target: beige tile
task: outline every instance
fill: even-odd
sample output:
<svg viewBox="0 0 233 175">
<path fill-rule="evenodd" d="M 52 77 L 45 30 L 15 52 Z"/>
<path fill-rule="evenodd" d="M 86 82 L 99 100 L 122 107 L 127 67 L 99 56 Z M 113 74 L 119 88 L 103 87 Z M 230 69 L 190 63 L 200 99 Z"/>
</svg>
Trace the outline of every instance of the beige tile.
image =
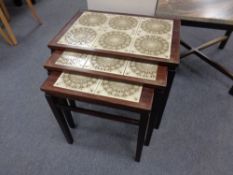
<svg viewBox="0 0 233 175">
<path fill-rule="evenodd" d="M 92 56 L 88 59 L 88 60 L 84 67 L 84 69 L 86 69 L 98 71 L 103 72 L 116 74 L 123 75 L 125 69 L 127 64 L 127 61 L 122 59 L 117 59 L 108 57 Z"/>
<path fill-rule="evenodd" d="M 95 40 L 97 36 L 97 31 L 91 28 L 83 27 L 79 27 L 73 26 L 75 27 L 71 27 L 58 42 L 60 44 L 75 46 L 84 47 L 90 48 Z"/>
<path fill-rule="evenodd" d="M 70 74 L 66 73 L 62 73 L 53 86 L 62 88 L 76 91 L 88 93 L 94 93 L 98 84 L 101 81 L 98 79 L 94 78 L 85 76 Z"/>
<path fill-rule="evenodd" d="M 72 52 L 64 51 L 66 52 L 63 52 L 61 56 L 58 59 L 55 64 L 66 66 L 74 67 L 78 68 L 82 68 L 86 62 L 88 58 L 88 55 L 87 54 L 83 54 Z"/>
<path fill-rule="evenodd" d="M 134 102 L 139 102 L 140 100 L 141 95 L 142 91 L 142 86 L 134 85 L 126 83 L 118 82 L 114 81 L 102 80 L 99 84 L 95 92 L 95 94 L 107 97 L 109 97 L 124 100 Z"/>
<path fill-rule="evenodd" d="M 157 71 L 158 67 L 156 64 L 147 63 L 143 63 L 131 61 L 128 64 L 124 73 L 124 76 L 139 78 L 144 79 L 152 80 L 156 80 L 157 75 Z"/>
<path fill-rule="evenodd" d="M 153 19 L 149 18 L 135 17 L 125 15 L 105 14 L 93 12 L 84 12 L 84 13 L 65 34 L 57 43 L 73 46 L 83 47 L 91 49 L 99 49 L 124 53 L 128 53 L 146 56 L 158 57 L 161 58 L 170 59 L 171 51 L 172 38 L 173 24 L 173 20 Z"/>
</svg>

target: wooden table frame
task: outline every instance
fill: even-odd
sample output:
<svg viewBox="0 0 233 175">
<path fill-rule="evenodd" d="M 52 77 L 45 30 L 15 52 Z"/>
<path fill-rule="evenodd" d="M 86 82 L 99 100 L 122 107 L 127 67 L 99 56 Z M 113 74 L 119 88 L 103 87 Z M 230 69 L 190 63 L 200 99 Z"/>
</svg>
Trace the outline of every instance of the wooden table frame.
<svg viewBox="0 0 233 175">
<path fill-rule="evenodd" d="M 180 20 L 176 18 L 166 17 L 157 17 L 160 18 L 169 19 L 174 20 L 174 26 L 172 43 L 171 54 L 171 59 L 164 59 L 146 56 L 137 55 L 133 54 L 126 54 L 118 53 L 111 51 L 105 51 L 94 49 L 87 49 L 74 47 L 70 46 L 68 47 L 62 44 L 58 44 L 57 42 L 71 26 L 79 17 L 82 13 L 82 12 L 78 11 L 71 20 L 66 23 L 66 24 L 54 38 L 49 42 L 48 47 L 51 49 L 52 53 L 56 50 L 67 51 L 71 51 L 88 54 L 94 54 L 100 56 L 106 56 L 118 58 L 120 57 L 125 59 L 134 60 L 138 59 L 136 60 L 143 62 L 149 62 L 159 64 L 157 65 L 167 66 L 168 68 L 167 86 L 165 88 L 159 89 L 155 89 L 156 93 L 158 90 L 157 98 L 158 100 L 154 105 L 156 109 L 157 110 L 152 113 L 155 115 L 155 120 L 153 124 L 155 129 L 159 129 L 159 128 L 166 105 L 172 85 L 174 77 L 175 77 L 176 69 L 178 67 L 180 60 L 180 51 L 179 47 L 180 43 Z M 104 12 L 102 13 L 119 14 L 143 17 L 154 18 L 156 17 L 154 17 L 142 15 L 134 15 L 122 13 Z M 96 11 L 90 10 L 88 11 L 95 12 L 102 12 L 100 11 Z"/>
<path fill-rule="evenodd" d="M 208 64 L 213 67 L 217 70 L 222 73 L 226 76 L 232 80 L 233 80 L 233 72 L 231 72 L 224 67 L 218 63 L 212 60 L 206 55 L 202 52 L 201 51 L 213 45 L 218 44 L 219 44 L 219 49 L 224 49 L 230 37 L 233 30 L 233 25 L 222 24 L 218 24 L 205 22 L 201 22 L 185 20 L 181 20 L 181 24 L 184 26 L 198 27 L 211 29 L 215 29 L 222 30 L 226 31 L 225 35 L 214 39 L 207 42 L 201 45 L 194 48 L 195 47 L 193 47 L 187 43 L 185 41 L 181 40 L 181 45 L 185 47 L 185 48 L 189 50 L 181 55 L 181 59 L 182 59 L 192 54 L 194 54 L 200 58 L 202 60 Z M 232 96 L 233 95 L 232 90 L 233 92 L 233 85 L 231 89 L 229 92 Z"/>
<path fill-rule="evenodd" d="M 40 89 L 45 92 L 45 96 L 50 107 L 64 135 L 68 143 L 71 144 L 73 143 L 73 138 L 69 129 L 69 128 L 75 128 L 76 126 L 73 120 L 72 116 L 71 111 L 87 114 L 88 115 L 111 120 L 121 122 L 140 126 L 139 127 L 136 152 L 135 161 L 139 162 L 140 161 L 143 145 L 147 145 L 150 141 L 153 130 L 147 130 L 148 125 L 154 117 L 150 117 L 150 112 L 151 112 L 154 95 L 153 89 L 143 87 L 141 97 L 139 103 L 129 102 L 124 102 L 126 101 L 111 98 L 98 96 L 94 96 L 89 94 L 85 94 L 65 89 L 58 88 L 53 86 L 56 79 L 61 73 L 56 72 L 52 72 L 47 80 L 43 84 Z M 82 101 L 94 104 L 102 105 L 116 108 L 117 109 L 122 109 L 138 113 L 140 114 L 140 119 L 135 119 L 97 111 L 83 108 L 75 106 L 73 103 L 75 100 Z M 72 101 L 72 103 L 69 102 Z"/>
</svg>

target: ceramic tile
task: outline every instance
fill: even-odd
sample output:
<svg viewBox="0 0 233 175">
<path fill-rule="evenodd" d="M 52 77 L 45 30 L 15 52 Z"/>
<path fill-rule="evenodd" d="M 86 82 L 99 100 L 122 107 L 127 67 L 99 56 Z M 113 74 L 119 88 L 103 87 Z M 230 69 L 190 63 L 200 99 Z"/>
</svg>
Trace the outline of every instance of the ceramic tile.
<svg viewBox="0 0 233 175">
<path fill-rule="evenodd" d="M 173 20 L 155 19 L 147 18 L 112 14 L 92 12 L 84 12 L 81 16 L 61 38 L 57 43 L 67 45 L 73 46 L 86 47 L 92 49 L 99 49 L 103 50 L 135 54 L 162 58 L 169 59 L 171 54 L 171 48 L 173 25 Z"/>
<path fill-rule="evenodd" d="M 63 44 L 67 45 L 67 44 L 72 46 L 87 47 L 91 47 L 96 38 L 97 34 L 97 33 L 94 29 L 85 27 L 81 27 L 73 26 L 75 27 L 71 27 L 65 34 L 58 42 L 59 44 Z"/>
<path fill-rule="evenodd" d="M 65 88 L 63 89 L 68 89 L 76 91 L 90 93 L 94 93 L 98 84 L 101 81 L 98 79 L 94 78 L 85 76 L 77 75 L 66 73 L 62 73 L 55 83 L 54 86 L 56 87 Z"/>
<path fill-rule="evenodd" d="M 114 81 L 104 80 L 90 77 L 72 74 L 66 73 L 62 73 L 54 84 L 55 87 L 57 87 L 71 90 L 81 92 L 89 93 L 95 95 L 105 96 L 106 97 L 119 99 L 134 102 L 139 102 L 140 100 L 141 95 L 142 91 L 142 86 L 135 85 L 127 83 L 125 83 Z"/>
<path fill-rule="evenodd" d="M 76 22 L 75 24 L 79 24 L 85 27 L 99 27 L 106 23 L 108 19 L 106 15 L 102 13 L 89 12 L 85 12 L 85 14 L 84 12 Z"/>
<path fill-rule="evenodd" d="M 81 68 L 83 67 L 86 62 L 88 58 L 88 55 L 84 54 L 83 54 L 72 52 L 64 51 L 66 52 L 63 52 L 61 56 L 58 58 L 55 64 L 61 65 L 74 67 Z"/>
<path fill-rule="evenodd" d="M 128 64 L 126 69 L 124 73 L 124 76 L 134 77 L 137 78 L 141 78 L 151 80 L 156 80 L 157 75 L 157 71 L 158 67 L 156 64 L 147 63 L 143 63 L 131 61 Z"/>
<path fill-rule="evenodd" d="M 92 56 L 90 58 L 85 65 L 84 68 L 85 69 L 93 70 L 103 72 L 111 73 L 116 74 L 123 75 L 125 69 L 127 64 L 127 61 L 122 59 L 117 59 L 108 57 Z"/>
<path fill-rule="evenodd" d="M 99 84 L 97 88 L 95 93 L 102 96 L 115 98 L 128 101 L 135 102 L 139 102 L 140 100 L 141 95 L 142 91 L 142 86 L 134 85 L 126 83 L 118 82 L 114 81 L 102 80 Z"/>
</svg>

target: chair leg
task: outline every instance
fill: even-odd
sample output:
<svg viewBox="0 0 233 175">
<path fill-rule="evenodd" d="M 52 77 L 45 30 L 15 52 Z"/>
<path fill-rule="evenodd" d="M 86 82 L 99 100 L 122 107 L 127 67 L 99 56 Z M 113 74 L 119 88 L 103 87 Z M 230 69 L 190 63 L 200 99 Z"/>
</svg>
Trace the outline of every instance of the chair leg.
<svg viewBox="0 0 233 175">
<path fill-rule="evenodd" d="M 9 45 L 13 45 L 12 41 L 10 40 L 8 36 L 2 29 L 1 27 L 0 29 L 0 34 L 6 41 Z"/>
<path fill-rule="evenodd" d="M 229 31 L 226 31 L 225 35 L 227 38 L 227 39 L 221 42 L 219 46 L 219 49 L 224 49 L 224 48 L 228 41 L 232 32 L 233 31 L 227 30 Z"/>
<path fill-rule="evenodd" d="M 42 21 L 39 16 L 38 16 L 34 7 L 31 0 L 26 0 L 26 2 L 28 6 L 28 8 L 29 8 L 31 12 L 33 17 L 37 20 L 39 24 L 42 24 Z"/>
<path fill-rule="evenodd" d="M 68 143 L 71 144 L 73 143 L 73 139 L 68 126 L 64 117 L 61 111 L 57 106 L 56 108 L 56 101 L 55 103 L 56 98 L 55 98 L 50 95 L 46 94 L 45 96 L 50 107 L 60 127 Z"/>
<path fill-rule="evenodd" d="M 149 113 L 144 112 L 144 113 L 141 114 L 140 117 L 139 129 L 138 134 L 137 145 L 136 154 L 135 161 L 139 162 L 140 160 L 143 147 L 144 143 L 146 130 L 148 122 L 149 117 Z"/>
<path fill-rule="evenodd" d="M 4 0 L 0 0 L 0 8 L 2 8 L 3 13 L 4 13 L 7 20 L 9 21 L 10 20 L 10 16 L 8 11 L 3 1 Z"/>
<path fill-rule="evenodd" d="M 1 8 L 0 9 L 0 21 L 2 21 L 3 25 L 5 28 L 9 36 L 9 37 L 14 45 L 18 44 L 17 43 L 17 41 L 12 29 L 7 20 Z"/>
</svg>

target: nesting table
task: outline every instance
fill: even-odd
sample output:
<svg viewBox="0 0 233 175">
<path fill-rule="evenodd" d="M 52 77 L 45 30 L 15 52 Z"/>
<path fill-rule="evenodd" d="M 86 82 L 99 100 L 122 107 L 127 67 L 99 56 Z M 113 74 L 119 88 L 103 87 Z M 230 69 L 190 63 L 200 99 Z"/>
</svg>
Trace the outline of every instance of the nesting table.
<svg viewBox="0 0 233 175">
<path fill-rule="evenodd" d="M 83 11 L 76 14 L 61 30 L 50 42 L 48 46 L 53 51 L 51 55 L 44 65 L 45 68 L 48 72 L 48 78 L 41 87 L 41 90 L 45 92 L 45 96 L 63 132 L 68 143 L 73 143 L 73 138 L 69 129 L 75 127 L 71 112 L 73 111 L 111 120 L 133 124 L 139 126 L 137 145 L 135 160 L 140 161 L 143 145 L 149 145 L 154 127 L 158 128 L 160 124 L 162 116 L 168 97 L 177 66 L 179 65 L 179 43 L 180 21 L 169 18 L 159 18 L 146 16 L 94 11 Z M 76 105 L 75 101 L 82 101 L 90 103 L 103 105 L 135 112 L 140 114 L 140 119 L 135 119 L 129 118 L 125 116 L 118 116 L 100 111 L 82 108 Z"/>
<path fill-rule="evenodd" d="M 233 30 L 233 1 L 229 0 L 196 0 L 158 0 L 157 5 L 156 14 L 163 16 L 175 16 L 181 19 L 181 23 L 185 26 L 198 27 L 212 29 L 217 29 L 226 31 L 225 35 L 214 39 L 197 47 L 193 47 L 189 44 L 182 40 L 181 41 L 182 45 L 189 50 L 185 53 L 181 55 L 181 59 L 182 58 L 186 57 L 192 54 L 194 54 L 207 63 L 219 71 L 232 80 L 233 80 L 233 72 L 228 70 L 220 64 L 212 60 L 205 54 L 201 51 L 215 44 L 219 44 L 219 49 L 223 49 L 227 43 Z M 233 95 L 233 86 L 229 92 Z"/>
</svg>

